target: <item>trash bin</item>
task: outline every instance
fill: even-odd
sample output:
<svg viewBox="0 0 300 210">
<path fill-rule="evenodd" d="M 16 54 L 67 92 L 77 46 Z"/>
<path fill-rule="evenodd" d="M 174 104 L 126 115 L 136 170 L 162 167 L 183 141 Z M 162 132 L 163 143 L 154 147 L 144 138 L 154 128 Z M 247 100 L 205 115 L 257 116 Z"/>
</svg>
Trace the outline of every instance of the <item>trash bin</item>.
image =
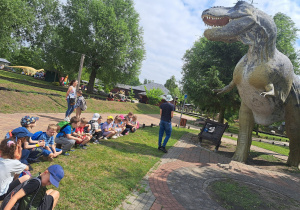
<svg viewBox="0 0 300 210">
<path fill-rule="evenodd" d="M 185 127 L 186 125 L 187 119 L 183 118 L 181 118 L 180 122 L 180 126 L 181 126 Z"/>
</svg>

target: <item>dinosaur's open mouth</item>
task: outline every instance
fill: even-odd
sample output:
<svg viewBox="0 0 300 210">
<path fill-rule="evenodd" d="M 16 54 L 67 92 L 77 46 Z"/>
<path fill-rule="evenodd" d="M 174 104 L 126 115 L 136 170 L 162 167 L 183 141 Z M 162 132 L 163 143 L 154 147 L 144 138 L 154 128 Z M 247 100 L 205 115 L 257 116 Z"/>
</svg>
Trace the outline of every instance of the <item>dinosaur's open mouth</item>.
<svg viewBox="0 0 300 210">
<path fill-rule="evenodd" d="M 224 26 L 230 22 L 231 20 L 230 18 L 226 17 L 216 17 L 208 15 L 203 15 L 202 18 L 205 24 L 211 26 L 216 27 L 220 27 Z"/>
</svg>

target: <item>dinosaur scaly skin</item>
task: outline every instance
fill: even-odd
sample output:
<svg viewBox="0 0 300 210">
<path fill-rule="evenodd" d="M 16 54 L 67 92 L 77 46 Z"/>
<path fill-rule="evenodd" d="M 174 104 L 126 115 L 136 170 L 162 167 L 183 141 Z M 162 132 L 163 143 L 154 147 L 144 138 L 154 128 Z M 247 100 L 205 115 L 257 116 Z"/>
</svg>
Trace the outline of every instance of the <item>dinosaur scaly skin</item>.
<svg viewBox="0 0 300 210">
<path fill-rule="evenodd" d="M 300 133 L 296 131 L 300 126 L 299 90 L 300 82 L 298 78 L 294 73 L 292 64 L 288 58 L 276 49 L 276 44 L 277 28 L 272 18 L 268 15 L 244 1 L 238 1 L 234 7 L 214 7 L 207 10 L 203 11 L 202 18 L 205 24 L 214 27 L 205 31 L 203 36 L 212 41 L 221 41 L 229 43 L 239 41 L 249 46 L 248 52 L 238 63 L 235 68 L 233 75 L 233 79 L 230 84 L 219 91 L 219 93 L 227 92 L 237 86 L 241 100 L 241 106 L 239 114 L 240 128 L 239 133 L 238 144 L 233 159 L 241 162 L 245 162 L 249 155 L 252 138 L 252 133 L 254 122 L 264 125 L 268 125 L 278 121 L 286 120 L 287 134 L 290 139 L 290 152 L 288 162 L 291 165 L 298 166 L 300 159 Z"/>
</svg>

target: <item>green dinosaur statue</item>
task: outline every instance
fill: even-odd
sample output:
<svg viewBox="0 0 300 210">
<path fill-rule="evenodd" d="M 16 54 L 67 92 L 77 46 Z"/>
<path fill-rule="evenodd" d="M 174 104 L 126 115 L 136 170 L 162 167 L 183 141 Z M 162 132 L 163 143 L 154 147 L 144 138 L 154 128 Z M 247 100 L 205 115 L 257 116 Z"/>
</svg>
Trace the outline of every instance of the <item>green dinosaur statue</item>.
<svg viewBox="0 0 300 210">
<path fill-rule="evenodd" d="M 239 115 L 240 128 L 237 146 L 233 159 L 240 162 L 245 162 L 248 157 L 252 140 L 252 131 L 255 123 L 263 125 L 268 125 L 278 121 L 285 120 L 286 124 L 286 131 L 290 141 L 289 147 L 290 151 L 287 163 L 292 166 L 299 166 L 300 160 L 300 128 L 300 80 L 294 73 L 292 64 L 288 58 L 276 49 L 277 28 L 272 18 L 249 3 L 242 1 L 238 1 L 234 7 L 213 7 L 202 12 L 202 16 L 203 22 L 213 28 L 205 30 L 204 35 L 208 40 L 215 41 L 221 41 L 229 43 L 239 41 L 249 46 L 247 54 L 239 61 L 234 70 L 233 75 L 233 80 L 225 88 L 216 90 L 218 94 L 227 92 L 236 86 L 241 98 L 241 105 Z"/>
</svg>

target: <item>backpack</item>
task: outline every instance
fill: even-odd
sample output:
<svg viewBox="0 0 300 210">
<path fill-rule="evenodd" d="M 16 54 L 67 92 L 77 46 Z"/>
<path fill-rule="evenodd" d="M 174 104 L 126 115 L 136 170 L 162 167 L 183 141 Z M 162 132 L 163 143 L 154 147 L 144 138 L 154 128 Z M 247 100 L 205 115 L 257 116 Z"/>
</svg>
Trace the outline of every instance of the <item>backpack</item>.
<svg viewBox="0 0 300 210">
<path fill-rule="evenodd" d="M 12 131 L 14 130 L 9 130 L 6 134 L 4 138 L 5 139 L 11 138 L 13 136 Z"/>
<path fill-rule="evenodd" d="M 41 186 L 41 180 L 39 178 L 35 177 L 36 178 L 29 179 L 15 187 L 10 193 L 6 195 L 6 196 L 2 202 L 0 209 L 3 210 L 5 210 L 4 209 L 12 197 L 21 189 L 29 182 L 29 180 L 35 179 L 39 181 L 40 184 L 38 189 L 36 191 L 33 197 L 30 201 L 30 202 L 26 204 L 27 208 L 25 209 L 30 209 L 33 201 L 37 194 Z M 19 207 L 22 200 L 22 199 L 23 198 L 19 199 L 11 209 L 12 210 L 18 210 Z"/>
<path fill-rule="evenodd" d="M 60 132 L 67 126 L 71 124 L 67 121 L 62 121 L 57 124 L 58 128 L 57 127 L 58 132 Z"/>
<path fill-rule="evenodd" d="M 87 109 L 87 105 L 85 100 L 82 96 L 82 98 L 81 102 L 79 106 L 83 112 L 84 111 Z"/>
<path fill-rule="evenodd" d="M 34 133 L 32 137 L 30 138 L 33 140 L 38 140 L 43 133 L 45 133 L 47 132 L 39 131 L 35 133 Z"/>
</svg>

